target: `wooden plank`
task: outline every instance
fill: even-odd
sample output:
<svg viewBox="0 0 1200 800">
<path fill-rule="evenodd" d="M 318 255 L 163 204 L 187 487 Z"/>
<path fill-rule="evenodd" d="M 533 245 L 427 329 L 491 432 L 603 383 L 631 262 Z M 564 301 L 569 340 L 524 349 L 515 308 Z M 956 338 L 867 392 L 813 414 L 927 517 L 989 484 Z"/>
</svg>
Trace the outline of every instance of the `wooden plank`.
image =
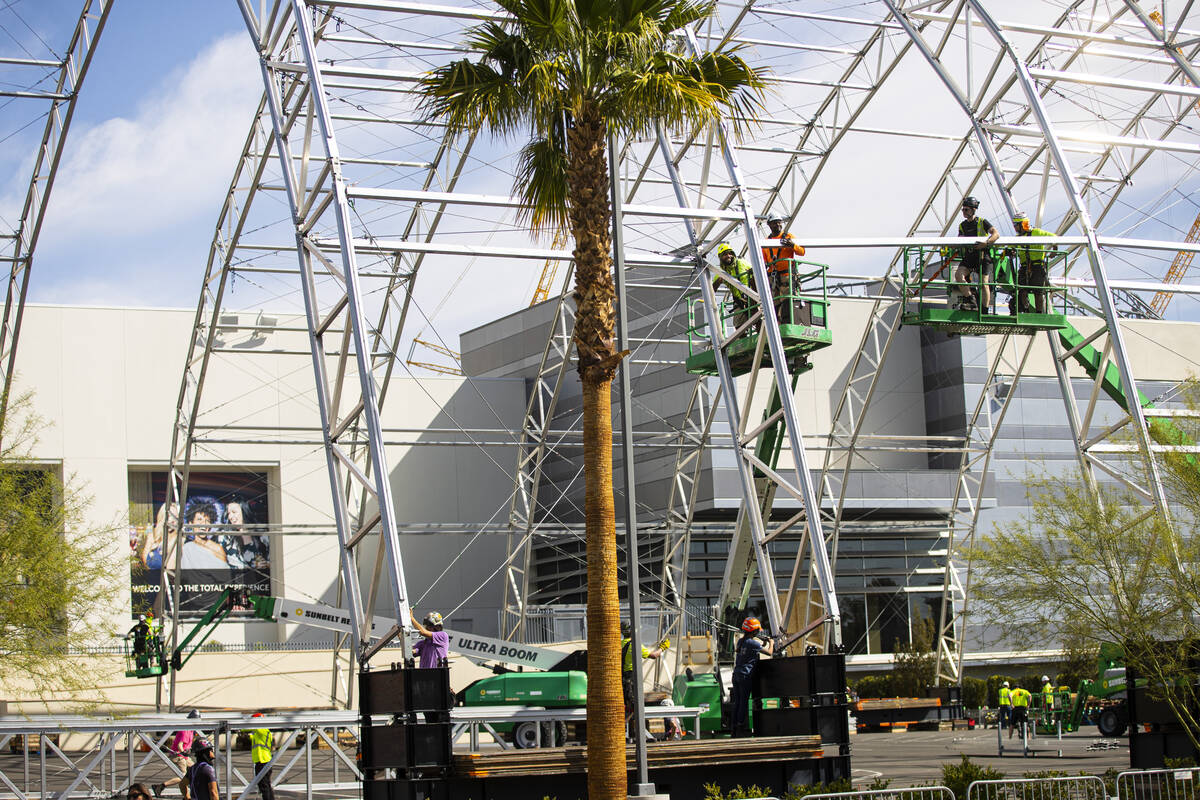
<svg viewBox="0 0 1200 800">
<path fill-rule="evenodd" d="M 647 762 L 653 768 L 707 764 L 719 767 L 723 763 L 744 763 L 820 757 L 823 752 L 818 735 L 739 739 L 680 740 L 647 744 Z M 456 753 L 454 757 L 454 773 L 461 777 L 526 776 L 586 772 L 587 751 L 585 745 L 572 747 L 488 752 Z M 635 753 L 632 745 L 627 745 L 627 768 L 635 769 Z"/>
<path fill-rule="evenodd" d="M 870 699 L 862 699 L 853 704 L 856 709 L 862 711 L 871 711 L 901 709 L 941 707 L 941 702 L 940 698 L 874 698 Z"/>
</svg>

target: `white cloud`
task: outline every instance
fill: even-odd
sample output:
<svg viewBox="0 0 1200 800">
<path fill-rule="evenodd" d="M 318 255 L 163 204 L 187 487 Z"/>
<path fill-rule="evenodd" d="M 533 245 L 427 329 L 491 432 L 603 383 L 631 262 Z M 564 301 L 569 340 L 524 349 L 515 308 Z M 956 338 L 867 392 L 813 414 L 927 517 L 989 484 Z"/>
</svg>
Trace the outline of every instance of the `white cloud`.
<svg viewBox="0 0 1200 800">
<path fill-rule="evenodd" d="M 152 96 L 141 103 L 132 119 L 116 116 L 85 130 L 73 129 L 51 200 L 46 233 L 62 244 L 71 238 L 99 233 L 124 237 L 147 235 L 201 211 L 207 211 L 214 222 L 262 89 L 254 53 L 245 35 L 230 35 L 216 41 L 184 68 L 167 76 Z"/>
</svg>

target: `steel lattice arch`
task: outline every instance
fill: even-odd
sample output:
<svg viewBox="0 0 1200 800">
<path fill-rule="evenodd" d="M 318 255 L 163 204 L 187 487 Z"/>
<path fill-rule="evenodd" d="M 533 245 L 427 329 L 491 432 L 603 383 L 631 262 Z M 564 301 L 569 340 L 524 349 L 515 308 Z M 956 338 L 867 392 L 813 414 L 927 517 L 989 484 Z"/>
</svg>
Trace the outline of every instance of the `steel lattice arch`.
<svg viewBox="0 0 1200 800">
<path fill-rule="evenodd" d="M 720 604 L 745 602 L 756 576 L 771 623 L 822 649 L 842 642 L 837 583 L 840 536 L 856 518 L 853 482 L 880 465 L 935 461 L 950 474 L 946 513 L 935 534 L 940 672 L 946 681 L 961 678 L 970 571 L 958 553 L 976 534 L 996 437 L 1034 347 L 1051 347 L 1080 470 L 1132 486 L 1153 513 L 1168 513 L 1142 403 L 1127 403 L 1120 425 L 1093 425 L 1091 406 L 1077 409 L 1068 362 L 1086 347 L 1101 355 L 1095 394 L 1111 364 L 1127 397 L 1137 397 L 1140 376 L 1126 339 L 1129 321 L 1158 318 L 1155 294 L 1192 294 L 1195 288 L 1162 279 L 1172 259 L 1200 248 L 1187 233 L 1197 186 L 1200 23 L 1189 1 L 1166 5 L 1166 18 L 1132 1 L 1000 4 L 986 1 L 718 2 L 713 20 L 674 44 L 680 51 L 732 41 L 773 76 L 765 107 L 740 140 L 720 127 L 661 131 L 651 139 L 617 142 L 625 274 L 635 295 L 634 374 L 685 360 L 679 332 L 697 295 L 711 314 L 714 248 L 727 238 L 763 270 L 758 254 L 765 215 L 780 212 L 811 255 L 830 265 L 826 280 L 832 302 L 857 310 L 830 324 L 848 354 L 823 411 L 800 404 L 775 313 L 762 315 L 763 342 L 747 370 L 732 370 L 716 318 L 707 318 L 714 374 L 692 379 L 689 399 L 633 438 L 671 463 L 669 490 L 638 513 L 654 554 L 645 571 L 665 609 L 687 606 L 689 538 L 697 521 L 697 481 L 718 448 L 741 494 Z M 547 461 L 574 439 L 560 402 L 574 376 L 571 359 L 570 249 L 551 230 L 534 237 L 519 224 L 511 188 L 517 142 L 450 135 L 418 110 L 415 84 L 429 68 L 462 57 L 466 29 L 499 13 L 490 3 L 429 4 L 383 0 L 239 0 L 251 45 L 259 55 L 264 94 L 216 224 L 179 394 L 171 458 L 174 497 L 185 496 L 190 468 L 206 447 L 261 441 L 325 450 L 343 597 L 359 632 L 351 644 L 364 661 L 407 626 L 409 602 L 399 537 L 411 515 L 391 501 L 383 410 L 390 379 L 410 370 L 405 353 L 428 328 L 437 297 L 455 287 L 478 324 L 527 302 L 526 289 L 548 263 L 561 267 L 540 315 L 549 335 L 529 360 L 528 411 L 500 437 L 514 452 L 512 497 L 500 517 L 509 539 L 506 586 L 507 635 L 523 637 L 532 593 L 535 543 L 555 528 L 554 510 L 573 489 L 560 458 L 549 481 Z M 1067 347 L 1051 333 L 988 332 L 981 392 L 971 398 L 963 431 L 898 436 L 888 428 L 888 366 L 904 326 L 906 254 L 954 246 L 961 198 L 977 195 L 1008 247 L 1019 243 L 1008 220 L 1023 209 L 1064 255 L 1050 277 L 1069 314 L 1088 318 L 1086 341 Z M 310 428 L 286 430 L 232 418 L 225 403 L 204 395 L 206 375 L 247 357 L 233 342 L 254 335 L 267 308 L 292 308 L 294 320 L 271 324 L 298 365 L 315 375 L 316 411 Z M 369 610 L 385 610 L 398 624 L 382 638 L 368 634 Z M 770 433 L 785 445 L 782 465 L 764 463 L 757 450 Z M 482 443 L 497 432 L 459 428 L 455 435 Z M 439 338 L 443 354 L 458 345 Z"/>
</svg>

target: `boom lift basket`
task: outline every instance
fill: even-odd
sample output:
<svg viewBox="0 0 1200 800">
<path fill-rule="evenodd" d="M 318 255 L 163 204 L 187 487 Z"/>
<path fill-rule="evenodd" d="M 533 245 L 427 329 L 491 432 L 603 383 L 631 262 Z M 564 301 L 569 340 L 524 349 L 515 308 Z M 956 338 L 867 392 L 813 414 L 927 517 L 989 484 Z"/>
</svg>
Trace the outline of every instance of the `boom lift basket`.
<svg viewBox="0 0 1200 800">
<path fill-rule="evenodd" d="M 962 258 L 962 248 L 905 247 L 903 253 L 903 296 L 906 302 L 902 323 L 936 328 L 949 333 L 973 335 L 1008 333 L 1031 335 L 1040 331 L 1061 329 L 1066 326 L 1066 295 L 1064 289 L 1018 283 L 1018 264 L 1013 249 L 990 248 L 981 255 L 993 264 L 990 285 L 992 298 L 989 307 L 962 307 L 961 301 L 970 287 L 976 298 L 981 298 L 984 279 L 983 272 L 974 272 L 970 285 L 954 281 L 955 264 Z M 1037 292 L 1046 292 L 1045 313 L 1022 310 L 1018 297 L 1022 296 L 1030 303 Z M 1046 274 L 1066 258 L 1066 252 L 1045 253 Z M 1000 295 L 1007 295 L 1009 308 L 1005 309 L 998 302 Z"/>
<path fill-rule="evenodd" d="M 827 265 L 795 259 L 787 259 L 774 263 L 787 264 L 785 281 L 781 292 L 773 298 L 784 347 L 793 375 L 809 370 L 808 354 L 832 344 L 832 335 L 828 325 Z M 724 340 L 742 330 L 727 349 L 730 365 L 736 377 L 751 371 L 761 328 L 761 320 L 749 321 L 760 309 L 750 300 L 744 309 L 730 299 L 719 304 L 720 338 Z M 693 292 L 688 299 L 688 334 L 689 354 L 685 366 L 689 373 L 700 375 L 717 375 L 717 369 L 702 295 Z M 771 364 L 769 351 L 764 345 L 762 366 Z"/>
</svg>

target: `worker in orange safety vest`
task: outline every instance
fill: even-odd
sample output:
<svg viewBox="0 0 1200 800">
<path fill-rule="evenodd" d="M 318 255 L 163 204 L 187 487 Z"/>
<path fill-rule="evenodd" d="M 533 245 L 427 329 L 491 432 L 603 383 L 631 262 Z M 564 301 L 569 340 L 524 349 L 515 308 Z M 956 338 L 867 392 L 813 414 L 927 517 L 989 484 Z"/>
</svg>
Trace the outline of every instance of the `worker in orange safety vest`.
<svg viewBox="0 0 1200 800">
<path fill-rule="evenodd" d="M 805 248 L 796 244 L 791 234 L 784 230 L 785 219 L 779 212 L 772 212 L 767 218 L 769 233 L 768 241 L 761 247 L 764 263 L 770 277 L 772 297 L 776 298 L 775 304 L 777 316 L 782 324 L 792 323 L 791 318 L 785 318 L 784 306 L 780 299 L 786 295 L 794 295 L 800 288 L 792 285 L 792 273 L 793 259 L 805 255 Z"/>
</svg>

